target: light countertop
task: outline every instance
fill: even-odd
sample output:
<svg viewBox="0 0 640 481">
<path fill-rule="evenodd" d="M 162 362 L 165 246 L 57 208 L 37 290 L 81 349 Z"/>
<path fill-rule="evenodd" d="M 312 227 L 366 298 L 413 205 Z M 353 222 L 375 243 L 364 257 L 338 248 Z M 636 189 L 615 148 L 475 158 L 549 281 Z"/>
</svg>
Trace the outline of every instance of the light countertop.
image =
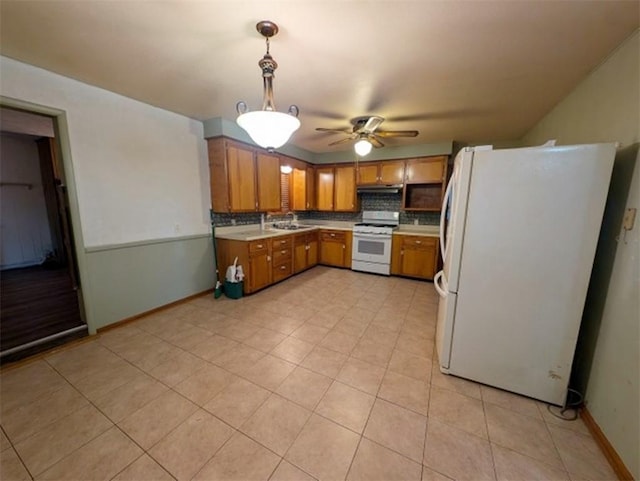
<svg viewBox="0 0 640 481">
<path fill-rule="evenodd" d="M 267 228 L 261 229 L 260 224 L 256 224 L 216 227 L 216 238 L 241 241 L 249 241 L 294 234 L 309 232 L 316 230 L 325 229 L 352 231 L 354 222 L 312 220 L 314 221 L 304 221 L 297 223 L 304 228 L 293 230 L 286 230 Z M 434 237 L 438 237 L 439 233 L 439 227 L 435 225 L 413 225 L 401 224 L 398 230 L 394 231 L 394 235 L 412 235 Z"/>
</svg>

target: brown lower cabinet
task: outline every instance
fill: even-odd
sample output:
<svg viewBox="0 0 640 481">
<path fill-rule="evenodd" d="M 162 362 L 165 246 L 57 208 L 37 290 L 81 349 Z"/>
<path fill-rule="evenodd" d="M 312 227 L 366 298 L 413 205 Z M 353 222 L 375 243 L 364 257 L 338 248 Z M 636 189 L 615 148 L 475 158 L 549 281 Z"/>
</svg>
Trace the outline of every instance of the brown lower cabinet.
<svg viewBox="0 0 640 481">
<path fill-rule="evenodd" d="M 292 236 L 283 236 L 271 239 L 272 243 L 272 282 L 274 283 L 293 275 L 293 254 L 292 252 L 293 240 Z"/>
<path fill-rule="evenodd" d="M 438 239 L 433 237 L 404 235 L 393 235 L 392 246 L 391 274 L 422 279 L 433 279 L 436 269 L 439 252 Z"/>
<path fill-rule="evenodd" d="M 293 272 L 298 273 L 318 264 L 318 231 L 308 233 L 301 233 L 294 235 L 293 260 Z"/>
<path fill-rule="evenodd" d="M 328 230 L 324 229 L 319 232 L 320 253 L 319 258 L 319 263 L 324 265 L 347 268 L 351 268 L 352 244 L 352 232 L 348 231 L 334 230 Z"/>
<path fill-rule="evenodd" d="M 318 264 L 351 269 L 352 232 L 330 229 L 322 229 L 317 231 L 286 235 L 251 241 L 241 241 L 217 238 L 217 262 L 222 281 L 229 265 L 238 257 L 238 264 L 243 266 L 245 276 L 243 293 L 250 294 Z M 437 265 L 438 247 L 438 239 L 434 237 L 403 235 L 394 235 L 392 247 L 391 274 L 422 279 L 433 279 Z"/>
<path fill-rule="evenodd" d="M 235 257 L 238 256 L 238 264 L 242 265 L 245 276 L 243 290 L 245 294 L 255 292 L 292 275 L 293 271 L 293 239 L 291 235 L 287 235 L 251 241 L 241 241 L 217 238 L 217 264 L 221 279 L 225 276 L 227 267 L 233 264 Z"/>
<path fill-rule="evenodd" d="M 234 259 L 238 256 L 238 264 L 242 266 L 245 275 L 244 280 L 243 293 L 250 294 L 293 275 L 294 247 L 294 235 L 283 235 L 269 238 L 250 241 L 242 241 L 216 238 L 218 270 L 222 279 L 227 271 L 227 267 L 233 264 Z M 309 255 L 308 259 L 312 262 L 307 267 L 317 264 L 317 256 Z M 315 233 L 316 238 L 315 243 L 315 252 L 317 252 L 317 233 Z M 313 233 L 309 233 L 310 238 L 313 239 Z"/>
</svg>

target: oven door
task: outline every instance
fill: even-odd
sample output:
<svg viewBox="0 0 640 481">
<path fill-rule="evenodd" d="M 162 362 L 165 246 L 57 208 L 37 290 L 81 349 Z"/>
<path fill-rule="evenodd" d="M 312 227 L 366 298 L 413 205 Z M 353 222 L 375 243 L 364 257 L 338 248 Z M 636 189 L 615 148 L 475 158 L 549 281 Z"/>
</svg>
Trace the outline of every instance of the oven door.
<svg viewBox="0 0 640 481">
<path fill-rule="evenodd" d="M 366 262 L 382 264 L 390 264 L 391 256 L 391 236 L 387 234 L 382 235 L 358 233 L 354 232 L 353 235 L 352 260 Z"/>
</svg>

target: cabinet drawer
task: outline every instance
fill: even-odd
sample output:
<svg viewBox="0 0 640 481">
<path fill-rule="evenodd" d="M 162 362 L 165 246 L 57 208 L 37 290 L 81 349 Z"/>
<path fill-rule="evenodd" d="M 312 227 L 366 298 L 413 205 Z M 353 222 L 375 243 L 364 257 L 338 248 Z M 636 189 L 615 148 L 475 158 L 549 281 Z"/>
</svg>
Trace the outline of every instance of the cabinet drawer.
<svg viewBox="0 0 640 481">
<path fill-rule="evenodd" d="M 265 238 L 264 240 L 260 240 L 252 241 L 249 242 L 249 252 L 251 255 L 258 254 L 262 254 L 267 252 L 268 250 L 268 242 Z"/>
<path fill-rule="evenodd" d="M 289 260 L 288 262 L 278 265 L 274 265 L 273 270 L 273 282 L 276 282 L 285 278 L 292 275 L 292 264 Z"/>
<path fill-rule="evenodd" d="M 272 253 L 273 261 L 274 266 L 286 260 L 291 260 L 291 249 L 287 248 L 279 249 L 274 244 Z"/>
<path fill-rule="evenodd" d="M 272 244 L 274 251 L 276 250 L 283 249 L 287 249 L 291 248 L 291 238 L 292 237 L 289 236 L 285 237 L 281 237 L 273 238 L 272 240 Z"/>
<path fill-rule="evenodd" d="M 403 248 L 410 247 L 416 249 L 432 249 L 436 247 L 438 239 L 433 237 L 413 236 L 407 236 L 401 235 L 401 243 Z"/>
<path fill-rule="evenodd" d="M 320 235 L 320 240 L 323 242 L 339 242 L 344 243 L 346 238 L 346 233 L 342 231 L 322 231 Z"/>
</svg>

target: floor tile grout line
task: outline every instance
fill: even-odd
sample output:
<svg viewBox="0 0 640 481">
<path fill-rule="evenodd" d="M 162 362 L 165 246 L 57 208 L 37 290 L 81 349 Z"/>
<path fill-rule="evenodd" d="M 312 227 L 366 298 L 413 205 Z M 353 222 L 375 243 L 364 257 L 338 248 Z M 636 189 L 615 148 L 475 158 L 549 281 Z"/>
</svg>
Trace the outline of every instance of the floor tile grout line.
<svg viewBox="0 0 640 481">
<path fill-rule="evenodd" d="M 0 426 L 0 429 L 3 433 L 10 445 L 11 446 L 4 450 L 7 450 L 12 449 L 15 454 L 23 467 L 31 479 L 33 480 L 35 476 L 30 471 L 22 457 L 16 448 L 13 442 L 9 437 L 2 426 Z"/>
<path fill-rule="evenodd" d="M 488 426 L 488 417 L 485 411 L 485 417 L 487 424 L 487 429 L 489 436 L 489 442 L 491 446 L 492 454 L 495 464 L 495 457 L 493 454 L 493 447 L 494 445 L 503 449 L 506 449 L 517 454 L 525 457 L 549 467 L 558 470 L 558 466 L 549 463 L 545 460 L 534 457 L 526 453 L 517 450 L 512 447 L 499 443 L 496 441 L 492 440 Z M 563 459 L 548 428 L 545 423 L 543 423 L 551 439 L 554 448 L 562 464 L 564 473 L 569 473 L 569 471 L 566 467 Z M 538 419 L 515 412 L 501 406 L 498 407 L 531 419 L 537 420 Z M 495 406 L 492 402 L 487 404 Z M 483 403 L 483 410 L 484 408 L 484 401 Z"/>
</svg>

